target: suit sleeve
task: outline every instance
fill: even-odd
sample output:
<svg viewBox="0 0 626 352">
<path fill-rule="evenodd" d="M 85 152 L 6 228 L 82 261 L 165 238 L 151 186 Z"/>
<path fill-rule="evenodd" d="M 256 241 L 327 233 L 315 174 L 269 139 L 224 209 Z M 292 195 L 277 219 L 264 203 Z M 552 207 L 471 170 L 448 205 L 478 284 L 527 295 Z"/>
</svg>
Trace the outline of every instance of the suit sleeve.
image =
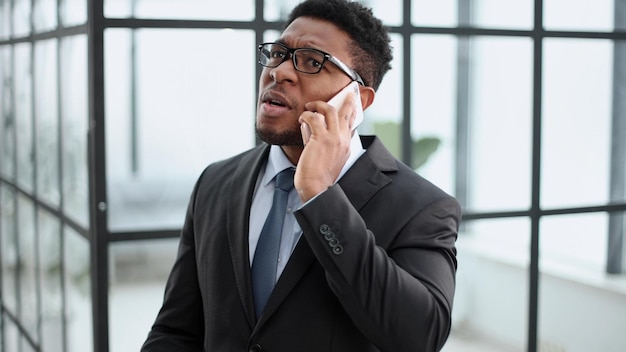
<svg viewBox="0 0 626 352">
<path fill-rule="evenodd" d="M 328 283 L 347 313 L 364 335 L 382 351 L 389 352 L 416 351 L 439 351 L 443 346 L 451 328 L 451 312 L 455 286 L 456 262 L 455 244 L 460 218 L 460 206 L 454 198 L 443 194 L 414 209 L 394 209 L 392 203 L 382 206 L 377 228 L 381 232 L 388 228 L 391 233 L 373 233 L 367 228 L 364 220 L 347 198 L 340 185 L 336 184 L 295 213 L 306 238 L 317 258 L 325 269 Z M 376 240 L 378 236 L 390 239 L 384 248 L 378 245 Z"/>
<path fill-rule="evenodd" d="M 204 323 L 202 301 L 197 276 L 193 219 L 193 205 L 198 186 L 196 184 L 192 198 L 188 207 L 184 225 L 182 231 L 176 260 L 168 278 L 165 291 L 163 304 L 140 352 L 169 352 L 173 351 L 188 352 L 198 352 L 203 351 Z"/>
</svg>

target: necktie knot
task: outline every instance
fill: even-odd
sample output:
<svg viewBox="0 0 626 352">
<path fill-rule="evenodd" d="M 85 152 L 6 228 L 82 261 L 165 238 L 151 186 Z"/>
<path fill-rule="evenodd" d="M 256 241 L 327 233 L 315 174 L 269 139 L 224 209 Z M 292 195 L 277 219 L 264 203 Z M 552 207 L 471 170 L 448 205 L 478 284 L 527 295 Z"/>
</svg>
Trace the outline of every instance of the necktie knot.
<svg viewBox="0 0 626 352">
<path fill-rule="evenodd" d="M 293 168 L 289 168 L 282 171 L 276 176 L 275 187 L 287 192 L 289 192 L 294 186 L 294 181 L 293 180 L 295 171 Z"/>
</svg>

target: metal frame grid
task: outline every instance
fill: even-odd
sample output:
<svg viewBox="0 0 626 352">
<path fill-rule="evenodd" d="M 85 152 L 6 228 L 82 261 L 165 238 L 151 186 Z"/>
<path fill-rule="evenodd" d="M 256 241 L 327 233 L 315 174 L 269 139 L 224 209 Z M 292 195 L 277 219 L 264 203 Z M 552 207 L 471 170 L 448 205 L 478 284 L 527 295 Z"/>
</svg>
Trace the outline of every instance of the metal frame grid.
<svg viewBox="0 0 626 352">
<path fill-rule="evenodd" d="M 532 193 L 530 210 L 478 213 L 466 212 L 463 216 L 464 222 L 486 219 L 525 217 L 531 220 L 531 233 L 527 351 L 537 352 L 539 284 L 539 224 L 542 217 L 553 215 L 604 212 L 610 215 L 609 243 L 610 247 L 606 270 L 610 273 L 622 273 L 624 269 L 624 214 L 626 210 L 624 183 L 626 176 L 626 101 L 614 98 L 613 115 L 611 170 L 611 186 L 613 203 L 587 207 L 544 209 L 540 206 L 541 143 L 542 121 L 542 73 L 543 41 L 547 38 L 568 38 L 607 39 L 616 42 L 615 62 L 626 62 L 626 31 L 600 32 L 576 31 L 550 31 L 543 29 L 543 0 L 534 0 L 534 28 L 529 30 L 483 29 L 470 26 L 471 1 L 459 1 L 458 27 L 449 28 L 431 27 L 416 27 L 411 24 L 411 0 L 403 0 L 403 25 L 390 28 L 404 39 L 402 63 L 405 77 L 411 77 L 411 36 L 422 34 L 448 34 L 458 38 L 457 134 L 456 161 L 457 175 L 456 196 L 464 204 L 467 198 L 468 141 L 469 65 L 466 59 L 469 51 L 469 42 L 473 37 L 486 36 L 525 37 L 533 39 L 533 78 Z M 142 19 L 132 18 L 122 19 L 104 18 L 104 0 L 89 0 L 86 24 L 64 28 L 60 24 L 55 30 L 0 41 L 0 46 L 12 46 L 16 44 L 81 34 L 88 34 L 89 139 L 88 151 L 89 155 L 90 229 L 85 229 L 55 207 L 37 198 L 36 193 L 22 189 L 13 178 L 0 175 L 0 190 L 9 189 L 31 200 L 35 205 L 49 212 L 90 241 L 94 340 L 94 352 L 109 352 L 108 290 L 109 264 L 108 250 L 112 243 L 134 240 L 144 240 L 178 237 L 178 230 L 166 230 L 130 232 L 112 232 L 108 230 L 105 151 L 104 42 L 104 31 L 108 28 L 214 28 L 253 29 L 256 34 L 256 42 L 262 42 L 263 34 L 266 30 L 280 30 L 283 23 L 263 21 L 264 0 L 255 0 L 255 19 L 249 22 L 225 21 Z M 407 164 L 411 159 L 411 81 L 404 79 L 403 86 L 402 159 Z M 4 337 L 5 322 L 10 321 L 16 325 L 31 349 L 37 351 L 45 351 L 20 323 L 15 312 L 9 311 L 1 300 L 0 334 Z M 626 66 L 614 67 L 614 97 L 625 96 Z M 626 28 L 626 0 L 615 0 L 616 24 Z M 4 338 L 0 338 L 0 349 L 4 350 Z M 257 80 L 262 70 L 257 67 Z M 14 2 L 5 0 L 5 5 Z M 62 1 L 57 0 L 57 9 Z M 17 210 L 17 199 L 13 205 Z M 0 293 L 2 281 L 0 272 Z"/>
</svg>

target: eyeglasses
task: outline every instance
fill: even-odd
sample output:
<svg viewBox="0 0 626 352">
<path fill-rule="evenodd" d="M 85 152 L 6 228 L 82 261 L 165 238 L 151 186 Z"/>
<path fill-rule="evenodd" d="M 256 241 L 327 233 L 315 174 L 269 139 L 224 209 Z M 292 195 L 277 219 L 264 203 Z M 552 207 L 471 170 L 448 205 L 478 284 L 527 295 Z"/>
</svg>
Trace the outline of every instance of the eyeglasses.
<svg viewBox="0 0 626 352">
<path fill-rule="evenodd" d="M 257 47 L 260 53 L 258 63 L 265 67 L 274 68 L 291 58 L 295 69 L 300 72 L 310 74 L 315 74 L 320 72 L 325 62 L 328 61 L 334 64 L 353 80 L 363 85 L 365 85 L 363 80 L 358 73 L 336 58 L 329 54 L 319 50 L 311 48 L 291 48 L 279 43 L 262 43 Z"/>
</svg>

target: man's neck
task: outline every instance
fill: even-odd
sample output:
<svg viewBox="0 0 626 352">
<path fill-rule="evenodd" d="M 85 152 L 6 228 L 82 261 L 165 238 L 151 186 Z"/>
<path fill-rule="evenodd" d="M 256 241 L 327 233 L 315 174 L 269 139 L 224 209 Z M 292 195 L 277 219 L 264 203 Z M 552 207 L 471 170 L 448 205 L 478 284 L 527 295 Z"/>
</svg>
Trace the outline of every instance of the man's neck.
<svg viewBox="0 0 626 352">
<path fill-rule="evenodd" d="M 296 166 L 298 162 L 301 155 L 303 151 L 304 147 L 300 146 L 281 146 L 281 148 L 289 160 L 290 161 Z"/>
</svg>

